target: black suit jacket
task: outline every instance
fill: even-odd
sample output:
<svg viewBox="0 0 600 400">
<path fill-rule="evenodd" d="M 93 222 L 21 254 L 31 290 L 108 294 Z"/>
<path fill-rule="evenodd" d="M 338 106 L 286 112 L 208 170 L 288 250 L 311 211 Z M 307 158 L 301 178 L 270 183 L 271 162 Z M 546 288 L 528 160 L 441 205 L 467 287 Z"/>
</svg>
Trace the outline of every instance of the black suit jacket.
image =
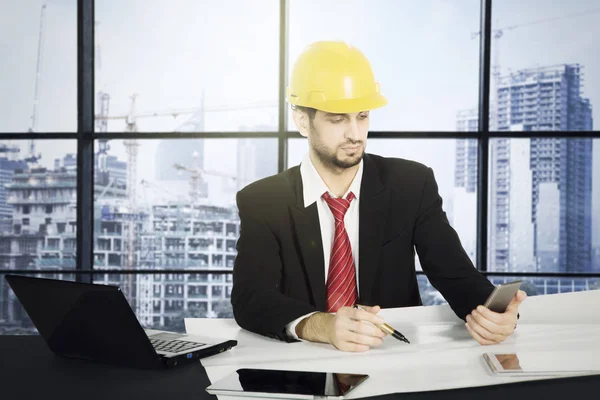
<svg viewBox="0 0 600 400">
<path fill-rule="evenodd" d="M 406 160 L 365 154 L 359 204 L 359 304 L 380 306 L 384 308 L 422 305 L 416 277 L 414 258 L 416 248 L 423 270 L 432 284 L 443 296 L 457 315 L 463 319 L 478 305 L 482 304 L 493 289 L 493 285 L 476 270 L 462 246 L 458 236 L 447 220 L 432 169 L 424 165 Z M 237 193 L 240 222 L 240 234 L 233 274 L 233 286 L 231 299 L 235 320 L 244 329 L 281 340 L 290 341 L 285 332 L 285 325 L 302 315 L 315 311 L 326 311 L 324 259 L 316 202 L 305 208 L 303 201 L 303 190 L 299 165 L 282 173 L 254 182 Z"/>
</svg>

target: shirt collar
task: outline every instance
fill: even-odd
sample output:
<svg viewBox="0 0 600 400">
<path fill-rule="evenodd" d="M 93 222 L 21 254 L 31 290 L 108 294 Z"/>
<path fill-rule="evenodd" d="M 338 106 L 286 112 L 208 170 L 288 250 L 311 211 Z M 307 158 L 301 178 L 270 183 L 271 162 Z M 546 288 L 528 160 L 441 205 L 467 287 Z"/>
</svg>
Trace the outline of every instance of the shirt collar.
<svg viewBox="0 0 600 400">
<path fill-rule="evenodd" d="M 303 193 L 304 207 L 306 208 L 317 200 L 326 192 L 330 192 L 328 188 L 314 166 L 307 152 L 300 166 L 300 170 L 303 187 Z M 349 192 L 353 192 L 356 200 L 359 198 L 363 171 L 363 160 L 361 159 L 357 172 L 349 188 L 342 198 L 346 198 Z M 330 193 L 334 198 L 333 194 Z"/>
</svg>

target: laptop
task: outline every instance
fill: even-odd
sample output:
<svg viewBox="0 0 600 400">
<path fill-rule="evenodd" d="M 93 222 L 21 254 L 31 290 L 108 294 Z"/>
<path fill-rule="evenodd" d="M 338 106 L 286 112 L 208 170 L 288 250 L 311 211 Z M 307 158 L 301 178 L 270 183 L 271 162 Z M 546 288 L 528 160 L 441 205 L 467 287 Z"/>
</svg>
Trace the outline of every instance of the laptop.
<svg viewBox="0 0 600 400">
<path fill-rule="evenodd" d="M 44 339 L 51 351 L 60 356 L 85 359 L 122 366 L 140 368 L 156 368 L 177 366 L 220 353 L 237 345 L 237 341 L 231 340 L 220 341 L 196 335 L 182 334 L 159 330 L 143 329 L 120 288 L 116 286 L 75 282 L 6 274 L 5 278 L 40 334 Z"/>
</svg>

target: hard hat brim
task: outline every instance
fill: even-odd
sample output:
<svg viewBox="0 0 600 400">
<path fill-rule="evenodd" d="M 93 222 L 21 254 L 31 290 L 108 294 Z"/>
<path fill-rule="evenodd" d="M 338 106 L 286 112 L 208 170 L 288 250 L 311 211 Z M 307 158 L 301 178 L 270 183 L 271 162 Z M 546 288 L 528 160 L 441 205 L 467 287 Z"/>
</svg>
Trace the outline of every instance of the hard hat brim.
<svg viewBox="0 0 600 400">
<path fill-rule="evenodd" d="M 329 100 L 322 102 L 313 102 L 302 104 L 302 102 L 287 101 L 293 104 L 313 108 L 325 112 L 340 114 L 354 113 L 371 110 L 385 106 L 389 102 L 384 96 L 379 93 L 374 93 L 373 95 L 355 99 Z"/>
</svg>

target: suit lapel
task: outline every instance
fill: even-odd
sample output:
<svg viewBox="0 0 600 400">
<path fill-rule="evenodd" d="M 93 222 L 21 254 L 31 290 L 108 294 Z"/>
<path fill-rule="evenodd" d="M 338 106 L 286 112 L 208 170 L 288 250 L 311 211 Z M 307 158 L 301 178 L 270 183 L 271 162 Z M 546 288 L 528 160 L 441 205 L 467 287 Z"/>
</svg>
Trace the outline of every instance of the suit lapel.
<svg viewBox="0 0 600 400">
<path fill-rule="evenodd" d="M 379 262 L 380 249 L 383 238 L 386 219 L 389 207 L 389 190 L 383 186 L 374 161 L 365 153 L 363 175 L 361 185 L 359 205 L 359 275 L 360 303 L 367 305 L 371 305 L 374 280 Z"/>
<path fill-rule="evenodd" d="M 293 225 L 292 230 L 295 235 L 295 239 L 299 246 L 302 259 L 311 289 L 313 302 L 318 310 L 324 311 L 326 307 L 326 302 L 324 264 L 323 247 L 317 208 L 316 202 L 305 208 L 304 206 L 302 180 L 300 174 L 300 169 L 296 168 L 292 173 L 292 184 L 296 197 L 296 204 L 290 206 L 290 211 L 292 218 Z"/>
</svg>

